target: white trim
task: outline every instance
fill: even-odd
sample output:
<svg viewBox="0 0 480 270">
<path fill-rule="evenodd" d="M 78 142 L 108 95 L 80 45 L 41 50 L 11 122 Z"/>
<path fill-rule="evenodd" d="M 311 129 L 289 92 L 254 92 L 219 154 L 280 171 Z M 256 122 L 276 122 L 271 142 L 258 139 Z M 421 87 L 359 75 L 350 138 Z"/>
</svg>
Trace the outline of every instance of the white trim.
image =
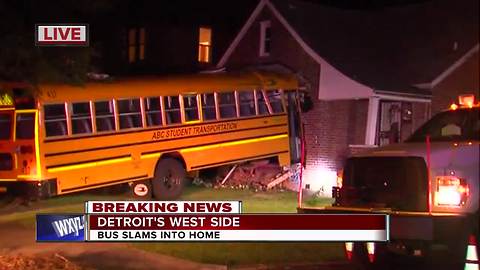
<svg viewBox="0 0 480 270">
<path fill-rule="evenodd" d="M 402 96 L 383 94 L 376 94 L 375 97 L 377 97 L 383 100 L 403 101 L 415 102 L 426 103 L 431 103 L 431 99 L 429 98 L 422 98 L 412 97 Z"/>
<path fill-rule="evenodd" d="M 415 84 L 417 87 L 425 89 L 432 89 L 435 87 L 447 77 L 463 64 L 473 55 L 477 52 L 479 51 L 479 45 L 478 43 L 459 59 L 455 62 L 449 67 L 441 73 L 434 79 L 431 82 Z"/>
<path fill-rule="evenodd" d="M 223 67 L 231 55 L 250 27 L 256 19 L 265 5 L 267 1 L 268 0 L 261 0 L 257 6 L 254 10 L 245 24 L 237 35 L 224 54 L 218 63 L 216 67 L 219 68 Z"/>
<path fill-rule="evenodd" d="M 269 20 L 265 20 L 260 22 L 260 26 L 259 51 L 259 56 L 261 57 L 265 57 L 270 55 L 270 51 L 268 52 L 266 52 L 265 48 L 266 34 L 266 30 L 269 28 L 271 28 L 271 23 Z M 271 35 L 269 41 L 271 42 Z"/>
<path fill-rule="evenodd" d="M 378 147 L 378 145 L 374 145 L 358 144 L 349 144 L 348 147 L 355 148 L 374 148 Z"/>
<path fill-rule="evenodd" d="M 379 104 L 380 98 L 378 97 L 371 97 L 370 99 L 369 97 L 368 111 L 366 128 L 365 139 L 365 145 L 371 145 L 371 146 L 375 145 L 376 133 L 378 118 L 379 108 Z"/>
</svg>

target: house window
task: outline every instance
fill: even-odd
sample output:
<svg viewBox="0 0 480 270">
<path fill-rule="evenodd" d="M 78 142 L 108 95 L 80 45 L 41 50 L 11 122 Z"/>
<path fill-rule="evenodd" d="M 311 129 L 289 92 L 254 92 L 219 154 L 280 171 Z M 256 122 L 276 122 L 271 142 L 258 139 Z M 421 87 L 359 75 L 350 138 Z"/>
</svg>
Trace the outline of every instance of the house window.
<svg viewBox="0 0 480 270">
<path fill-rule="evenodd" d="M 211 60 L 211 28 L 201 27 L 199 29 L 199 35 L 198 56 L 198 61 L 202 63 L 209 63 Z"/>
<path fill-rule="evenodd" d="M 144 60 L 145 56 L 145 28 L 130 28 L 128 32 L 128 59 L 129 63 L 133 63 L 138 61 L 140 60 Z"/>
<path fill-rule="evenodd" d="M 260 50 L 259 55 L 262 56 L 267 56 L 270 54 L 271 48 L 271 25 L 270 21 L 262 21 L 260 24 Z"/>
</svg>

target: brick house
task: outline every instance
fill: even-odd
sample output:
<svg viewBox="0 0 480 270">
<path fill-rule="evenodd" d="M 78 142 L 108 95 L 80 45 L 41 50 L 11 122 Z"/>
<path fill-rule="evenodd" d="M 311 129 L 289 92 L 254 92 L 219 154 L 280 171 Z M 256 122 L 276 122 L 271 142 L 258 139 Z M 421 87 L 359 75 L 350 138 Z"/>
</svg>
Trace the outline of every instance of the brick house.
<svg viewBox="0 0 480 270">
<path fill-rule="evenodd" d="M 433 114 L 443 110 L 453 103 L 458 103 L 458 96 L 465 94 L 474 94 L 477 101 L 480 99 L 480 90 L 479 79 L 480 75 L 479 66 L 479 44 L 477 44 L 445 70 L 441 72 L 429 82 L 416 85 L 419 87 L 431 90 L 433 94 L 431 107 Z"/>
<path fill-rule="evenodd" d="M 372 10 L 348 10 L 322 6 L 310 2 L 295 0 L 260 0 L 256 7 L 218 63 L 216 68 L 237 69 L 250 68 L 287 70 L 298 75 L 313 101 L 313 109 L 303 115 L 306 130 L 307 158 L 304 181 L 306 189 L 316 190 L 326 195 L 330 194 L 331 188 L 336 182 L 336 171 L 341 168 L 346 157 L 353 152 L 406 139 L 415 129 L 431 116 L 431 94 L 435 87 L 413 87 L 418 83 L 431 81 L 454 62 L 451 58 L 463 56 L 478 40 L 478 4 L 473 1 L 442 1 Z M 448 9 L 455 16 L 449 20 L 443 20 Z M 443 39 L 447 49 L 437 44 L 438 38 Z M 462 25 L 462 36 L 453 25 Z M 453 54 L 448 47 L 456 43 Z M 432 67 L 432 62 L 437 63 L 427 72 L 423 69 Z M 440 57 L 442 61 L 432 60 Z"/>
</svg>

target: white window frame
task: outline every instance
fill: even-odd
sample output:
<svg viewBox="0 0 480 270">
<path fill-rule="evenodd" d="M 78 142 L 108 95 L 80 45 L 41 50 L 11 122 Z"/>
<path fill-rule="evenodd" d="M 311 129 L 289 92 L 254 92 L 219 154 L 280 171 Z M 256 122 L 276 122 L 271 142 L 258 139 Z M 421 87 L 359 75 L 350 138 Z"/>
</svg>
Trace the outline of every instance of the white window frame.
<svg viewBox="0 0 480 270">
<path fill-rule="evenodd" d="M 259 52 L 259 56 L 263 57 L 271 55 L 270 54 L 270 52 L 267 52 L 265 51 L 266 31 L 268 28 L 271 28 L 271 22 L 268 20 L 260 22 L 260 37 Z M 270 44 L 271 42 L 271 36 L 270 38 Z"/>
</svg>

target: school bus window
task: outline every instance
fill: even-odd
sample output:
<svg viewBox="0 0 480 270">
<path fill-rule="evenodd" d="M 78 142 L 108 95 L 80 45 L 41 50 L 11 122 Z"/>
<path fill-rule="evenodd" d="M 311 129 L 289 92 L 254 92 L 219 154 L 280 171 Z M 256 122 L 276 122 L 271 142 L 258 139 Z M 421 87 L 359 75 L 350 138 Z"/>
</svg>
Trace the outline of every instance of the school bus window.
<svg viewBox="0 0 480 270">
<path fill-rule="evenodd" d="M 258 104 L 259 115 L 265 115 L 269 113 L 267 105 L 263 95 L 263 91 L 256 90 L 256 96 Z"/>
<path fill-rule="evenodd" d="M 52 104 L 50 105 L 45 105 L 44 108 L 46 136 L 48 137 L 55 136 L 60 136 L 67 135 L 67 124 L 65 108 L 65 104 Z"/>
<path fill-rule="evenodd" d="M 219 97 L 220 117 L 223 118 L 229 118 L 236 117 L 236 110 L 235 97 L 234 92 L 228 92 L 224 93 L 219 93 Z"/>
<path fill-rule="evenodd" d="M 113 106 L 113 102 L 111 101 L 99 101 L 94 104 L 95 108 L 96 124 L 97 132 L 110 131 L 115 130 L 115 122 Z"/>
<path fill-rule="evenodd" d="M 167 122 L 167 124 L 174 124 L 181 123 L 181 114 L 180 110 L 179 97 L 177 96 L 167 96 L 169 97 L 164 97 L 164 103 Z"/>
<path fill-rule="evenodd" d="M 123 100 L 118 100 L 119 116 L 120 125 L 120 129 L 125 129 L 142 127 L 141 116 L 140 99 L 125 99 Z"/>
<path fill-rule="evenodd" d="M 16 117 L 16 139 L 32 139 L 34 138 L 35 118 L 35 113 L 18 113 Z"/>
<path fill-rule="evenodd" d="M 185 113 L 185 121 L 187 122 L 192 121 L 199 120 L 198 108 L 197 97 L 196 95 L 185 95 L 187 96 L 183 96 Z"/>
<path fill-rule="evenodd" d="M 240 116 L 252 116 L 256 114 L 255 111 L 255 103 L 253 91 L 241 91 L 243 92 L 239 92 L 240 112 Z"/>
<path fill-rule="evenodd" d="M 278 90 L 268 90 L 266 92 L 269 104 L 270 104 L 273 113 L 283 113 L 284 111 L 283 105 L 282 102 L 282 96 L 280 91 Z"/>
<path fill-rule="evenodd" d="M 203 119 L 206 120 L 215 120 L 216 118 L 216 114 L 215 103 L 214 94 L 212 93 L 202 94 L 202 101 Z"/>
<path fill-rule="evenodd" d="M 145 109 L 147 124 L 147 126 L 158 126 L 162 125 L 161 109 L 160 102 L 160 97 L 149 97 L 144 99 L 145 105 Z"/>
<path fill-rule="evenodd" d="M 4 113 L 0 113 L 0 140 L 9 140 L 11 136 L 12 126 L 12 116 L 9 112 L 8 114 Z"/>
<path fill-rule="evenodd" d="M 73 134 L 85 134 L 92 133 L 92 124 L 90 110 L 90 106 L 89 102 L 80 102 L 78 103 L 72 103 L 71 108 L 72 133 Z"/>
</svg>

